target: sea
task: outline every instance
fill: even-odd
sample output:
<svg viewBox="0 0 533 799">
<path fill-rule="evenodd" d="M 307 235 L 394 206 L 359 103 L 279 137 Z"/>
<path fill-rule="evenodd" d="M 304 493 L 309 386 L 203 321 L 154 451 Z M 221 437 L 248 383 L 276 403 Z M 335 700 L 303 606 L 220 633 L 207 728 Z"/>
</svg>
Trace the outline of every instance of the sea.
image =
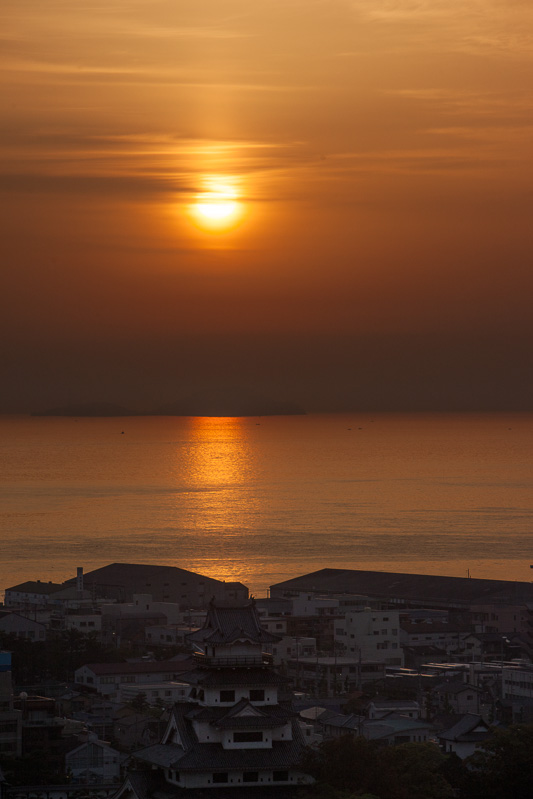
<svg viewBox="0 0 533 799">
<path fill-rule="evenodd" d="M 270 584 L 326 567 L 530 581 L 533 577 L 533 414 L 358 414 L 236 418 L 174 417 L 75 418 L 0 416 L 0 591 L 26 580 L 61 581 L 73 577 L 80 565 L 86 572 L 112 562 L 147 563 L 177 566 L 223 580 L 244 582 L 256 597 L 267 595 Z"/>
</svg>

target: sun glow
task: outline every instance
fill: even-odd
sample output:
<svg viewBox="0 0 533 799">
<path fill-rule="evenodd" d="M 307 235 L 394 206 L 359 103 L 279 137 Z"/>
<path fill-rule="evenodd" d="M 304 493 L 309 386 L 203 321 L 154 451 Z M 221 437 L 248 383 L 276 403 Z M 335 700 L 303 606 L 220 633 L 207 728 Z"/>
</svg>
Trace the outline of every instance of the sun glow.
<svg viewBox="0 0 533 799">
<path fill-rule="evenodd" d="M 239 194 L 234 181 L 227 179 L 207 179 L 205 183 L 206 187 L 204 191 L 197 195 L 194 202 L 189 209 L 190 214 L 195 224 L 203 230 L 210 232 L 227 232 L 231 230 L 241 221 L 243 214 L 243 203 L 239 201 Z"/>
</svg>

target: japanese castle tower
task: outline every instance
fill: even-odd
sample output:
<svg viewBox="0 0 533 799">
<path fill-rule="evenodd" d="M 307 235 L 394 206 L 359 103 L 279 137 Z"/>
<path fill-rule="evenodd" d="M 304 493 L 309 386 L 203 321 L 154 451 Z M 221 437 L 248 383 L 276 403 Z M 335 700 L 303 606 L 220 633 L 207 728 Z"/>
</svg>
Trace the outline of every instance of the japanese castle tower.
<svg viewBox="0 0 533 799">
<path fill-rule="evenodd" d="M 133 754 L 149 771 L 130 773 L 115 799 L 144 799 L 156 791 L 159 798 L 162 794 L 181 795 L 181 789 L 244 788 L 243 797 L 249 795 L 250 788 L 271 787 L 294 786 L 312 782 L 312 778 L 297 769 L 304 745 L 298 722 L 290 704 L 279 699 L 278 691 L 283 681 L 273 670 L 271 656 L 263 652 L 263 647 L 280 639 L 261 627 L 253 600 L 238 606 L 211 601 L 204 627 L 187 636 L 196 648 L 194 670 L 179 677 L 190 685 L 189 701 L 175 704 L 161 742 Z"/>
</svg>

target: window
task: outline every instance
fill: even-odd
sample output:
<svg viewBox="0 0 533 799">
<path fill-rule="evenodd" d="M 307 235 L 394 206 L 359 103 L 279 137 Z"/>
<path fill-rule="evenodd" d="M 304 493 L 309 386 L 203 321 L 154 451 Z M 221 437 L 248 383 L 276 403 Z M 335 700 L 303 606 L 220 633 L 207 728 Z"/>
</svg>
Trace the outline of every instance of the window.
<svg viewBox="0 0 533 799">
<path fill-rule="evenodd" d="M 264 689 L 250 689 L 250 701 L 264 701 L 265 697 L 265 693 Z"/>
<path fill-rule="evenodd" d="M 233 737 L 233 743 L 248 743 L 263 742 L 263 735 L 261 731 L 246 731 L 244 732 L 234 732 Z"/>
<path fill-rule="evenodd" d="M 273 774 L 273 781 L 276 782 L 288 782 L 289 780 L 289 772 L 287 771 L 274 771 Z"/>
<path fill-rule="evenodd" d="M 220 701 L 223 702 L 234 702 L 235 700 L 235 691 L 233 690 L 221 690 L 220 693 Z"/>
<path fill-rule="evenodd" d="M 244 772 L 243 775 L 243 782 L 258 782 L 259 780 L 259 773 L 257 772 Z"/>
<path fill-rule="evenodd" d="M 228 783 L 228 773 L 213 773 L 213 783 Z"/>
<path fill-rule="evenodd" d="M 9 721 L 7 722 L 0 722 L 0 733 L 17 733 L 17 721 Z"/>
</svg>

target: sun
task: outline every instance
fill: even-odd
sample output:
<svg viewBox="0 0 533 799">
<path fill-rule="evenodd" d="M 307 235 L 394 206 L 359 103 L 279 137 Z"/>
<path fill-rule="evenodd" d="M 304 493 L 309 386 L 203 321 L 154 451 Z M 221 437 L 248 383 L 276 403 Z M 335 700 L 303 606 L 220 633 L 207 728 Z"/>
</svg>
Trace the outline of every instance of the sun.
<svg viewBox="0 0 533 799">
<path fill-rule="evenodd" d="M 189 213 L 197 227 L 208 232 L 227 232 L 233 229 L 242 219 L 244 211 L 243 204 L 239 199 L 239 192 L 234 182 L 230 179 L 217 179 L 211 178 L 205 180 L 205 190 L 198 194 L 189 209 Z"/>
</svg>

